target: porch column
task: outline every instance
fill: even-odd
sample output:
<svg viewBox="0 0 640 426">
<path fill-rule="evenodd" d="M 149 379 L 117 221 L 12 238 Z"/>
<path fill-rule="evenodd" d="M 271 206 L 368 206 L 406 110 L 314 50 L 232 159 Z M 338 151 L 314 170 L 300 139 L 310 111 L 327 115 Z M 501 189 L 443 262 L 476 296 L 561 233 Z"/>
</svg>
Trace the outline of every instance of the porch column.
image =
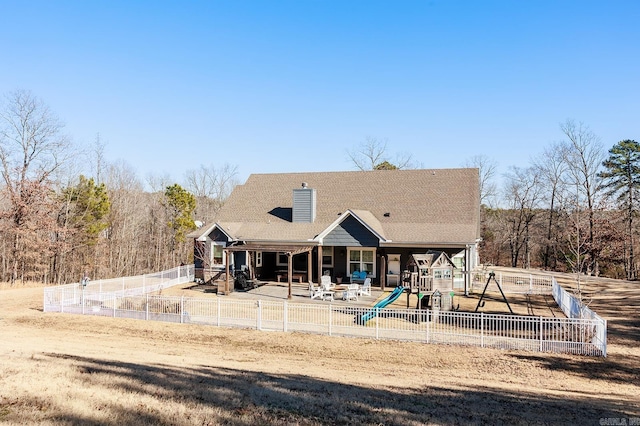
<svg viewBox="0 0 640 426">
<path fill-rule="evenodd" d="M 226 249 L 223 251 L 225 259 L 225 282 L 223 294 L 228 296 L 229 292 L 229 271 L 229 253 Z"/>
<path fill-rule="evenodd" d="M 381 290 L 383 291 L 385 290 L 386 280 L 387 269 L 386 262 L 386 255 L 382 255 L 381 257 L 380 255 L 380 282 Z"/>
<path fill-rule="evenodd" d="M 287 252 L 288 264 L 288 300 L 292 299 L 292 276 L 293 272 L 292 263 L 292 252 Z"/>
<path fill-rule="evenodd" d="M 322 247 L 324 246 L 317 246 L 317 275 L 318 277 L 317 282 L 319 285 L 321 281 L 321 277 L 323 273 L 322 266 Z M 311 276 L 309 280 L 311 283 Z"/>
<path fill-rule="evenodd" d="M 468 243 L 465 247 L 464 264 L 463 268 L 464 290 L 464 295 L 469 297 L 469 292 L 470 280 L 471 276 L 469 268 L 470 262 L 470 252 Z"/>
<path fill-rule="evenodd" d="M 307 268 L 308 281 L 312 281 L 312 249 L 310 249 L 307 254 L 308 263 Z"/>
</svg>

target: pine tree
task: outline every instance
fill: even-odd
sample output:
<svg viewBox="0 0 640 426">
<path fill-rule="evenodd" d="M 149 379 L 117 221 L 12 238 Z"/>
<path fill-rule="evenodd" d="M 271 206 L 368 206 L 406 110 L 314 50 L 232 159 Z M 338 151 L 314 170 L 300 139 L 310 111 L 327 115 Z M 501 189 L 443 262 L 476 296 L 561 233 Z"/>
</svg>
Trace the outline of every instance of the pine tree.
<svg viewBox="0 0 640 426">
<path fill-rule="evenodd" d="M 600 173 L 600 177 L 604 179 L 602 188 L 607 191 L 607 195 L 616 196 L 619 207 L 626 211 L 628 248 L 628 258 L 626 264 L 627 279 L 635 279 L 637 275 L 634 256 L 634 239 L 633 224 L 634 218 L 638 213 L 638 208 L 640 185 L 640 144 L 633 140 L 623 140 L 614 145 L 609 151 L 609 157 L 602 163 L 606 170 Z"/>
</svg>

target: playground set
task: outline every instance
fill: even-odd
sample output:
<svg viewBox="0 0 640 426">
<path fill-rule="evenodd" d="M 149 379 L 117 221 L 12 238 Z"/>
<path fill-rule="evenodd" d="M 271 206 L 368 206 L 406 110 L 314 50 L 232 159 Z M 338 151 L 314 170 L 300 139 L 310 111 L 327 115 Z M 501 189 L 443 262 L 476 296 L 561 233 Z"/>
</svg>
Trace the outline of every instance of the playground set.
<svg viewBox="0 0 640 426">
<path fill-rule="evenodd" d="M 409 258 L 406 268 L 401 275 L 402 279 L 398 286 L 388 296 L 381 300 L 370 310 L 356 319 L 357 323 L 364 324 L 378 314 L 379 310 L 398 300 L 403 293 L 407 293 L 407 308 L 409 308 L 412 295 L 417 296 L 416 309 L 425 309 L 450 310 L 454 309 L 453 300 L 455 293 L 453 289 L 453 271 L 455 267 L 454 263 L 446 253 L 439 251 L 429 251 L 423 254 L 412 254 Z"/>
</svg>

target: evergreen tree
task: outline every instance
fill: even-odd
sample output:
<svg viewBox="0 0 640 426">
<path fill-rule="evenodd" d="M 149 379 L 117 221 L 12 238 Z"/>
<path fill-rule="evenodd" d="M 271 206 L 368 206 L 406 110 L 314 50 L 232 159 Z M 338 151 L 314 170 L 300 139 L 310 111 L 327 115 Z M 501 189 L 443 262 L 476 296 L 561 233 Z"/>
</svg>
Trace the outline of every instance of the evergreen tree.
<svg viewBox="0 0 640 426">
<path fill-rule="evenodd" d="M 94 178 L 87 178 L 81 175 L 79 179 L 79 183 L 74 187 L 67 188 L 64 192 L 72 204 L 70 219 L 72 226 L 82 231 L 82 237 L 83 243 L 89 246 L 95 245 L 98 241 L 100 233 L 106 229 L 108 225 L 106 218 L 110 208 L 110 203 L 106 188 L 104 184 L 96 185 Z"/>
<path fill-rule="evenodd" d="M 174 253 L 178 243 L 186 242 L 186 233 L 196 228 L 193 218 L 193 214 L 196 207 L 196 200 L 195 196 L 177 184 L 166 187 L 164 196 L 169 219 L 167 225 L 172 230 L 171 248 L 171 252 Z"/>
<path fill-rule="evenodd" d="M 600 173 L 600 177 L 604 179 L 602 188 L 607 191 L 607 195 L 616 196 L 620 208 L 626 211 L 628 247 L 628 255 L 626 271 L 628 280 L 637 278 L 634 254 L 633 221 L 638 212 L 638 206 L 640 191 L 640 144 L 634 140 L 623 140 L 614 145 L 609 151 L 609 157 L 602 163 L 606 170 Z"/>
</svg>

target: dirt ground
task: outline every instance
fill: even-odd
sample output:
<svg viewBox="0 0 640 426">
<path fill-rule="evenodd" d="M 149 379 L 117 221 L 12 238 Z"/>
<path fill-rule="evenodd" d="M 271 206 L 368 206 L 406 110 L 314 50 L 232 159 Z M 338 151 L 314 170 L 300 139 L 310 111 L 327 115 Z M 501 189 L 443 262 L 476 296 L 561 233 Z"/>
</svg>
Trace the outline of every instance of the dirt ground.
<svg viewBox="0 0 640 426">
<path fill-rule="evenodd" d="M 0 424 L 231 424 L 369 424 L 373 425 L 536 424 L 640 424 L 640 283 L 591 278 L 582 281 L 583 293 L 591 308 L 608 320 L 608 358 L 600 358 L 324 336 L 244 330 L 49 313 L 42 313 L 42 288 L 9 288 L 0 291 Z M 572 283 L 572 277 L 563 277 L 567 285 Z"/>
</svg>

